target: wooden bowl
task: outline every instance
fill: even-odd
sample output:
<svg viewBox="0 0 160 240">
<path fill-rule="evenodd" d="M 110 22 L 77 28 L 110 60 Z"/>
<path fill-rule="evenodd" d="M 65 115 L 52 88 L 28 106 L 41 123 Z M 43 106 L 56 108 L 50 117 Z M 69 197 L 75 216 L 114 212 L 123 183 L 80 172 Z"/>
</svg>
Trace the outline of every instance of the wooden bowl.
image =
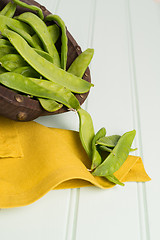
<svg viewBox="0 0 160 240">
<path fill-rule="evenodd" d="M 18 121 L 29 121 L 35 119 L 40 116 L 50 115 L 62 113 L 68 111 L 66 107 L 65 106 L 59 110 L 54 112 L 54 113 L 49 112 L 43 109 L 37 100 L 32 99 L 26 96 L 19 94 L 12 90 L 0 85 L 0 115 L 2 115 L 10 119 Z M 72 36 L 67 29 L 68 45 L 67 67 L 67 69 L 70 65 L 78 55 L 82 52 L 80 47 Z M 35 5 L 41 8 L 43 12 L 44 16 L 46 16 L 51 13 L 43 6 L 33 0 L 23 0 L 23 2 L 24 2 L 31 5 Z M 81 105 L 84 102 L 87 97 L 89 92 L 82 94 L 75 94 Z M 91 80 L 89 68 L 88 67 L 83 77 L 83 79 L 89 82 L 91 82 Z M 28 9 L 17 6 L 17 9 L 15 15 L 18 15 L 26 11 L 31 11 Z M 0 10 L 7 4 L 10 0 L 1 0 L 0 3 Z"/>
</svg>

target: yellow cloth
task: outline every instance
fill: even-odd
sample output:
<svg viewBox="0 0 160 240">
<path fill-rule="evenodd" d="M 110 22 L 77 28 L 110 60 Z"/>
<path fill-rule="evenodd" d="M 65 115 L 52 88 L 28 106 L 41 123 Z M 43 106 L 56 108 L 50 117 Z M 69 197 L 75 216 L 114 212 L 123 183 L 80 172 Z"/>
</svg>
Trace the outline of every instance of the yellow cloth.
<svg viewBox="0 0 160 240">
<path fill-rule="evenodd" d="M 0 136 L 1 142 L 0 151 L 0 208 L 5 208 L 22 206 L 27 205 L 35 201 L 52 189 L 73 188 L 88 186 L 96 186 L 102 188 L 109 188 L 115 185 L 101 177 L 94 177 L 88 170 L 90 167 L 90 162 L 81 144 L 78 133 L 74 131 L 59 129 L 45 127 L 35 122 L 17 122 L 1 117 L 0 118 Z M 114 175 L 122 181 L 140 181 L 142 182 L 151 180 L 144 170 L 142 161 L 140 157 L 129 156 L 125 163 L 123 165 Z"/>
</svg>

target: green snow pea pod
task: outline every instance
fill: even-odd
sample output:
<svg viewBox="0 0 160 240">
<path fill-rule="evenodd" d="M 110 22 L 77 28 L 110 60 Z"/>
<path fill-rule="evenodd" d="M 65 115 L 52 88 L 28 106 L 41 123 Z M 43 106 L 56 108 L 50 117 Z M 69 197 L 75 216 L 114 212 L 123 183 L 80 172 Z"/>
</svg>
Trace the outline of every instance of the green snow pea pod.
<svg viewBox="0 0 160 240">
<path fill-rule="evenodd" d="M 0 12 L 0 15 L 5 15 L 10 8 L 12 4 L 12 2 L 10 2 L 7 4 L 6 5 Z"/>
<path fill-rule="evenodd" d="M 42 42 L 41 41 L 36 33 L 35 34 L 31 36 L 32 40 L 32 43 L 33 41 L 35 45 L 39 46 L 39 48 L 37 49 L 43 50 Z"/>
<path fill-rule="evenodd" d="M 7 4 L 6 5 L 2 10 L 0 13 L 0 15 L 4 15 L 8 17 L 12 17 L 11 18 L 13 17 L 16 10 L 16 4 L 12 2 L 10 2 Z"/>
<path fill-rule="evenodd" d="M 60 34 L 60 30 L 58 26 L 56 24 L 52 24 L 54 25 L 51 25 L 47 27 L 52 39 L 53 43 L 55 44 L 56 43 L 58 39 Z"/>
<path fill-rule="evenodd" d="M 119 140 L 121 137 L 120 135 L 112 135 L 110 136 L 106 136 L 101 138 L 96 141 L 96 144 L 101 146 L 100 147 L 100 148 L 105 151 L 112 152 L 113 149 L 110 148 L 114 148 L 117 144 Z M 138 149 L 137 148 L 133 149 L 131 147 L 130 151 L 134 151 Z"/>
<path fill-rule="evenodd" d="M 63 107 L 63 104 L 60 104 L 55 101 L 50 99 L 38 98 L 39 101 L 42 107 L 46 110 L 50 112 L 54 112 L 58 110 Z"/>
<path fill-rule="evenodd" d="M 92 85 L 92 84 L 63 70 L 59 68 L 45 59 L 35 52 L 21 36 L 14 32 L 10 30 L 6 29 L 4 32 L 8 39 L 9 39 L 11 43 L 16 49 L 19 53 L 29 64 L 31 66 L 38 72 L 47 79 L 64 87 L 65 87 L 71 91 L 77 93 L 81 93 L 88 92 Z"/>
<path fill-rule="evenodd" d="M 113 135 L 111 136 L 105 136 L 101 138 L 100 138 L 96 141 L 96 145 L 97 144 L 109 147 L 115 147 L 116 146 L 118 142 L 121 137 L 120 135 Z"/>
<path fill-rule="evenodd" d="M 34 14 L 30 12 L 25 12 L 18 16 L 17 19 L 30 25 L 34 30 L 37 34 L 38 36 L 41 40 L 43 44 L 44 48 L 54 59 L 54 64 L 60 67 L 60 60 L 58 52 L 53 42 L 47 27 L 45 23 L 37 16 Z"/>
<path fill-rule="evenodd" d="M 51 15 L 48 15 L 45 19 L 45 21 L 56 21 L 60 27 L 61 29 L 61 65 L 62 69 L 66 70 L 67 59 L 68 45 L 68 39 L 66 33 L 66 29 L 64 21 L 57 15 L 49 14 Z"/>
<path fill-rule="evenodd" d="M 0 67 L 0 74 L 1 74 L 6 72 L 6 69 L 1 66 Z"/>
<path fill-rule="evenodd" d="M 3 67 L 7 70 L 9 71 L 13 71 L 17 68 L 29 65 L 27 63 L 20 55 L 16 54 L 8 54 L 0 58 L 0 60 L 2 67 Z"/>
<path fill-rule="evenodd" d="M 5 16 L 12 18 L 14 16 L 16 9 L 17 5 L 16 4 L 11 2 L 12 3 L 10 7 L 6 13 Z"/>
<path fill-rule="evenodd" d="M 0 75 L 0 83 L 4 85 L 9 88 L 28 94 L 37 97 L 51 99 L 63 104 L 69 108 L 73 108 L 76 109 L 80 107 L 77 98 L 67 89 L 55 83 L 45 80 L 33 78 L 27 78 L 20 74 L 12 72 L 8 72 Z"/>
<path fill-rule="evenodd" d="M 112 179 L 112 177 L 114 181 L 115 177 L 114 175 L 113 177 L 113 173 L 117 171 L 120 168 L 127 158 L 133 141 L 136 133 L 135 129 L 122 135 L 117 144 L 113 150 L 103 162 L 94 170 L 93 175 L 96 176 L 101 176 Z"/>
<path fill-rule="evenodd" d="M 86 50 L 79 55 L 73 62 L 67 71 L 70 73 L 71 73 L 79 77 L 83 77 L 84 74 L 87 68 L 90 63 L 94 53 L 94 49 L 88 49 Z"/>
<path fill-rule="evenodd" d="M 112 150 L 114 149 L 101 145 L 99 145 L 99 149 L 103 151 L 110 152 L 114 151 Z"/>
<path fill-rule="evenodd" d="M 113 150 L 113 148 L 110 148 L 106 146 L 100 145 L 99 146 L 100 150 L 108 152 L 112 152 Z M 135 149 L 131 148 L 130 151 L 131 152 L 138 150 L 136 149 L 138 148 L 133 148 Z"/>
<path fill-rule="evenodd" d="M 42 10 L 38 7 L 34 5 L 29 5 L 24 2 L 23 2 L 19 0 L 12 0 L 13 2 L 22 7 L 27 8 L 31 10 L 36 11 L 39 17 L 43 20 L 44 18 Z"/>
<path fill-rule="evenodd" d="M 59 110 L 63 105 L 56 102 L 56 101 L 49 99 L 38 98 L 38 99 L 40 103 L 44 109 L 50 112 L 53 112 Z M 40 76 L 41 75 L 32 68 L 33 67 L 27 66 L 23 66 L 25 67 L 20 67 L 15 69 L 13 72 L 18 73 L 26 77 L 39 78 Z M 0 71 L 1 74 L 2 72 L 3 74 L 3 71 L 1 72 L 1 68 Z M 4 72 L 6 72 L 5 70 Z"/>
<path fill-rule="evenodd" d="M 92 143 L 92 161 L 91 170 L 95 169 L 97 166 L 101 164 L 102 160 L 102 158 L 100 154 L 97 149 L 96 145 L 96 141 L 100 138 L 104 137 L 106 134 L 106 130 L 105 128 L 101 128 L 95 135 L 93 138 Z"/>
<path fill-rule="evenodd" d="M 112 174 L 105 176 L 109 181 L 115 183 L 113 184 L 117 184 L 123 186 L 124 186 L 124 183 L 121 182 Z"/>
<path fill-rule="evenodd" d="M 40 74 L 34 70 L 31 66 L 27 65 L 29 66 L 25 66 L 19 67 L 14 69 L 13 72 L 18 73 L 26 77 L 39 78 L 40 78 Z"/>
<path fill-rule="evenodd" d="M 46 52 L 42 50 L 36 49 L 34 49 L 39 55 L 43 57 L 50 62 L 53 63 L 54 61 L 53 57 Z"/>
<path fill-rule="evenodd" d="M 79 118 L 79 133 L 81 141 L 82 144 L 86 152 L 90 159 L 92 159 L 92 142 L 94 135 L 95 135 L 94 130 L 92 119 L 89 113 L 81 108 L 80 107 L 77 111 Z"/>
<path fill-rule="evenodd" d="M 7 46 L 11 46 L 11 42 L 10 44 L 9 40 L 1 38 L 0 41 L 0 46 L 7 45 Z"/>
<path fill-rule="evenodd" d="M 7 54 L 13 54 L 17 52 L 13 46 L 5 45 L 1 45 L 0 48 L 0 58 L 6 55 Z"/>
<path fill-rule="evenodd" d="M 8 16 L 0 15 L 0 30 L 3 34 L 3 31 L 7 28 L 7 24 L 9 26 L 14 25 L 15 27 L 16 28 L 22 30 L 27 33 L 31 35 L 32 35 L 34 31 L 33 30 L 30 26 L 23 22 L 21 22 L 15 19 L 7 17 Z"/>
<path fill-rule="evenodd" d="M 41 48 L 37 43 L 33 37 L 28 33 L 24 31 L 25 30 L 19 28 L 15 25 L 11 24 L 13 23 L 8 23 L 7 26 L 8 28 L 14 31 L 24 38 L 30 45 L 31 46 L 37 49 L 40 49 L 41 51 Z"/>
</svg>

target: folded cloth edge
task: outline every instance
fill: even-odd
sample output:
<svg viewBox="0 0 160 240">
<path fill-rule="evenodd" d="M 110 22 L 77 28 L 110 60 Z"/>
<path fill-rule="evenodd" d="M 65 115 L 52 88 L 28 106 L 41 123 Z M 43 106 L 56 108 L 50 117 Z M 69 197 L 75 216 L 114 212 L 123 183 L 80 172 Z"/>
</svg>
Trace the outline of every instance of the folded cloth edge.
<svg viewBox="0 0 160 240">
<path fill-rule="evenodd" d="M 115 186 L 116 185 L 112 183 L 108 181 L 108 180 L 101 177 L 95 177 L 90 173 L 89 172 L 90 178 L 82 176 L 83 175 L 82 171 L 79 171 L 79 176 L 67 176 L 67 173 L 64 179 L 64 173 L 62 176 L 58 175 L 56 180 L 57 184 L 53 184 L 53 175 L 51 174 L 46 178 L 44 179 L 37 185 L 29 191 L 20 194 L 6 195 L 1 195 L 0 198 L 0 208 L 9 208 L 25 206 L 33 203 L 42 197 L 48 192 L 51 190 L 56 189 L 54 190 L 63 189 L 76 188 L 94 186 L 103 189 L 111 188 Z M 138 160 L 142 158 L 138 157 L 131 156 L 130 155 L 126 161 L 127 162 L 128 162 L 125 167 L 126 170 L 126 166 L 128 167 L 127 172 L 132 171 L 132 167 L 135 167 Z M 121 169 L 116 172 L 116 177 L 120 176 L 122 176 L 118 179 L 127 182 L 127 173 L 124 177 L 124 174 L 123 176 L 124 170 L 122 165 Z M 145 171 L 145 181 L 145 182 L 151 180 Z M 62 169 L 62 172 L 66 171 L 66 169 Z M 132 161 L 130 160 L 130 156 L 132 159 Z M 141 180 L 143 183 L 144 179 Z M 133 163 L 134 158 L 135 162 Z M 142 160 L 141 163 L 143 165 Z"/>
</svg>

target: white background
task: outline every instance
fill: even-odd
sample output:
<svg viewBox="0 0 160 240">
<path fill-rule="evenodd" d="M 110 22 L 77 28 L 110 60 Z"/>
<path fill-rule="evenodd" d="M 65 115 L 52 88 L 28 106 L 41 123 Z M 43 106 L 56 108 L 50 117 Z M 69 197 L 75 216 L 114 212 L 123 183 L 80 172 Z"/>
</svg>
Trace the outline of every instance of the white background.
<svg viewBox="0 0 160 240">
<path fill-rule="evenodd" d="M 160 117 L 159 111 L 160 95 L 160 2 L 151 0 L 51 0 L 38 0 L 41 4 L 46 6 L 48 10 L 61 16 L 69 30 L 83 50 L 89 47 L 95 48 L 94 58 L 90 66 L 92 81 L 96 86 L 92 89 L 86 103 L 82 105 L 92 116 L 96 131 L 105 126 L 108 134 L 120 134 L 136 128 L 137 133 L 135 141 L 135 145 L 138 149 L 135 154 L 142 156 L 145 168 L 152 180 L 147 183 L 126 183 L 124 187 L 117 186 L 108 190 L 103 190 L 93 187 L 70 190 L 56 190 L 48 193 L 38 201 L 26 207 L 0 210 L 0 239 L 5 240 L 54 240 L 97 240 L 101 239 L 112 240 L 160 240 L 159 221 L 160 209 L 159 205 L 160 201 L 159 187 L 160 183 L 159 171 L 160 167 L 159 151 Z M 39 118 L 36 121 L 47 126 L 78 130 L 78 118 L 73 112 L 60 115 Z"/>
</svg>

